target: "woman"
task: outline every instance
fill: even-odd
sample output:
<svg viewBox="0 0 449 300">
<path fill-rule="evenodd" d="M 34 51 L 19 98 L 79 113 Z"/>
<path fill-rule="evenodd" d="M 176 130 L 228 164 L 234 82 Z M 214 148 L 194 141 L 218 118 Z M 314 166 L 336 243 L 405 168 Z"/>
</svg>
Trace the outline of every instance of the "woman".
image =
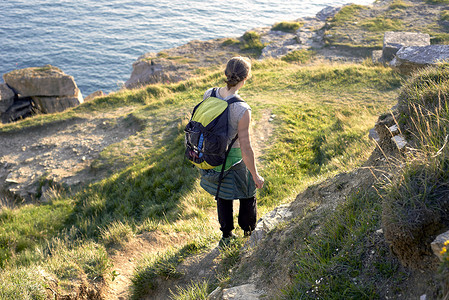
<svg viewBox="0 0 449 300">
<path fill-rule="evenodd" d="M 265 180 L 259 174 L 257 170 L 254 153 L 250 139 L 250 133 L 251 109 L 246 102 L 237 102 L 229 105 L 229 111 L 228 130 L 229 142 L 238 133 L 238 138 L 234 143 L 228 156 L 226 166 L 231 165 L 227 169 L 221 185 L 217 201 L 217 209 L 220 226 L 223 235 L 219 245 L 221 246 L 228 245 L 230 240 L 234 235 L 232 232 L 234 228 L 233 219 L 233 199 L 239 199 L 240 205 L 238 220 L 239 225 L 243 230 L 245 236 L 249 236 L 255 228 L 257 219 L 256 188 L 262 188 Z M 206 91 L 204 95 L 204 99 L 210 96 L 216 97 L 226 101 L 237 95 L 239 89 L 243 87 L 246 81 L 251 75 L 251 64 L 249 58 L 235 57 L 228 61 L 225 72 L 227 86 L 218 88 L 212 88 Z M 202 170 L 201 185 L 210 194 L 215 195 L 217 190 L 218 176 L 221 166 L 211 170 Z"/>
</svg>

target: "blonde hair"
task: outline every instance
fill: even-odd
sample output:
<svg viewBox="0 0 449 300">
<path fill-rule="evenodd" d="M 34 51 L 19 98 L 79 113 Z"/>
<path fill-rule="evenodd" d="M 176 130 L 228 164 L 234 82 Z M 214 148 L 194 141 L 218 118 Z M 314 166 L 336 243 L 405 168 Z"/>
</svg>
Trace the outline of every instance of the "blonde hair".
<svg viewBox="0 0 449 300">
<path fill-rule="evenodd" d="M 235 86 L 240 82 L 251 77 L 251 62 L 249 58 L 243 57 L 232 57 L 228 62 L 225 71 L 226 81 L 228 89 Z"/>
</svg>

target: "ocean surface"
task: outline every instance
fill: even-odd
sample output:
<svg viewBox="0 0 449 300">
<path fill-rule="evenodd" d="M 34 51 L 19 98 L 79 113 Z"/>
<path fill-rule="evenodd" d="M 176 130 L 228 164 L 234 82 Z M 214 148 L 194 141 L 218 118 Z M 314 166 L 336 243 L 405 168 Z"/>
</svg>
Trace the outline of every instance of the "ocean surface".
<svg viewBox="0 0 449 300">
<path fill-rule="evenodd" d="M 119 89 L 130 76 L 133 62 L 141 55 L 147 52 L 156 52 L 184 44 L 191 40 L 207 40 L 215 38 L 240 36 L 246 31 L 255 27 L 270 26 L 277 22 L 294 20 L 300 17 L 313 16 L 326 6 L 338 6 L 351 2 L 343 0 L 229 0 L 225 1 L 221 0 L 159 0 L 155 1 L 139 0 L 0 0 L 0 75 L 19 68 L 42 66 L 48 64 L 60 67 L 66 74 L 73 75 L 84 97 L 97 90 L 109 92 Z M 359 0 L 356 4 L 371 4 L 374 0 Z"/>
</svg>

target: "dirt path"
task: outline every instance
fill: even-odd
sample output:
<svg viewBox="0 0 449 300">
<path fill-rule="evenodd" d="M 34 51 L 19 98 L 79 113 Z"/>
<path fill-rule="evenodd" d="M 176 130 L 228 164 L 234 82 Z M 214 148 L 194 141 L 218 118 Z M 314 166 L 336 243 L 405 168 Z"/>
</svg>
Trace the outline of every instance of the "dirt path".
<svg viewBox="0 0 449 300">
<path fill-rule="evenodd" d="M 169 235 L 158 232 L 148 232 L 140 235 L 128 243 L 121 249 L 112 254 L 110 258 L 113 264 L 113 269 L 119 274 L 114 281 L 110 282 L 109 288 L 104 299 L 129 299 L 131 294 L 131 280 L 135 268 L 140 259 L 145 255 L 155 254 L 165 251 L 170 247 L 181 246 L 186 243 L 186 236 L 181 234 L 175 235 L 171 234 Z M 215 247 L 210 251 L 188 258 L 179 267 L 179 271 L 185 275 L 176 280 L 158 280 L 158 289 L 145 299 L 168 299 L 171 295 L 171 291 L 176 291 L 176 287 L 184 288 L 192 282 L 196 282 L 213 278 L 215 274 L 215 270 L 218 264 L 217 259 L 219 255 L 219 250 Z M 260 118 L 257 122 L 253 122 L 252 139 L 253 148 L 258 159 L 265 149 L 269 146 L 268 142 L 272 134 L 273 130 L 272 119 L 274 117 L 269 110 L 264 110 Z M 214 209 L 209 214 L 209 218 L 218 232 L 219 229 L 218 222 Z M 234 210 L 238 211 L 238 207 Z"/>
</svg>

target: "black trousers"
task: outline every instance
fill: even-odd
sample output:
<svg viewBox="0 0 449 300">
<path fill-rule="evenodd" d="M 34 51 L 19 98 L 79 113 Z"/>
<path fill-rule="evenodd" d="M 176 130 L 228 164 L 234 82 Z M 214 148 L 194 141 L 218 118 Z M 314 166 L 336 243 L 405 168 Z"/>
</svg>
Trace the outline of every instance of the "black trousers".
<svg viewBox="0 0 449 300">
<path fill-rule="evenodd" d="M 240 203 L 239 213 L 238 218 L 238 223 L 241 228 L 245 231 L 252 231 L 255 229 L 257 218 L 257 204 L 256 197 L 251 197 L 253 198 L 239 199 Z M 217 202 L 217 206 L 218 218 L 220 225 L 220 229 L 223 233 L 223 237 L 230 237 L 234 228 L 233 215 L 233 200 L 227 200 L 218 198 Z"/>
</svg>

